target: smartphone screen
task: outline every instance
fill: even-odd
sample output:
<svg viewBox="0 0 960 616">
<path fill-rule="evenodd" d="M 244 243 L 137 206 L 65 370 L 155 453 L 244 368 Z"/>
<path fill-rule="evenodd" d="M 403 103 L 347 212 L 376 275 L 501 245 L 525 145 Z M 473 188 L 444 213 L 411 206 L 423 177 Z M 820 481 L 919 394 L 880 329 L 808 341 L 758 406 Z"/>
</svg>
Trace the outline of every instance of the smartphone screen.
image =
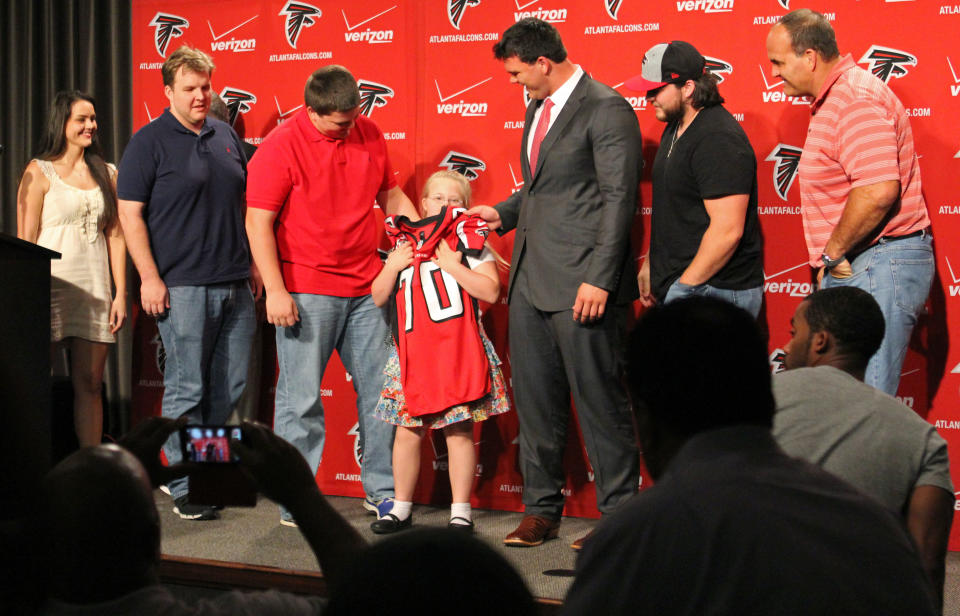
<svg viewBox="0 0 960 616">
<path fill-rule="evenodd" d="M 221 464 L 222 463 L 237 463 L 237 457 L 230 450 L 230 439 L 242 440 L 242 431 L 240 426 L 232 425 L 219 426 L 211 425 L 188 425 L 180 428 L 181 445 L 184 461 L 188 462 Z"/>
</svg>

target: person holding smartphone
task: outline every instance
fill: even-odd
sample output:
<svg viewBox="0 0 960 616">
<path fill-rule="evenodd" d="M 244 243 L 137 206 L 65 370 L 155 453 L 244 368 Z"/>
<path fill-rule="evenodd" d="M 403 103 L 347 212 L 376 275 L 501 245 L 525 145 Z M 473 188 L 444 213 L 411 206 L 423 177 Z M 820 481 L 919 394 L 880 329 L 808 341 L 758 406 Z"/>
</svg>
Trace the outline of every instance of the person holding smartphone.
<svg viewBox="0 0 960 616">
<path fill-rule="evenodd" d="M 274 591 L 243 593 L 236 591 L 219 594 L 214 601 L 201 600 L 187 604 L 174 597 L 159 581 L 160 523 L 152 488 L 188 473 L 195 476 L 204 470 L 195 464 L 162 465 L 158 456 L 161 445 L 187 421 L 153 417 L 140 424 L 117 445 L 112 444 L 82 449 L 58 464 L 42 482 L 38 519 L 43 543 L 37 546 L 46 594 L 39 614 L 111 613 L 174 614 L 240 614 L 315 615 L 323 612 L 324 599 Z M 249 422 L 243 424 L 243 441 L 230 440 L 230 447 L 237 455 L 238 467 L 255 481 L 264 494 L 283 505 L 296 516 L 300 530 L 316 556 L 332 591 L 342 585 L 355 559 L 366 550 L 366 543 L 321 495 L 306 462 L 296 449 L 264 426 Z"/>
</svg>

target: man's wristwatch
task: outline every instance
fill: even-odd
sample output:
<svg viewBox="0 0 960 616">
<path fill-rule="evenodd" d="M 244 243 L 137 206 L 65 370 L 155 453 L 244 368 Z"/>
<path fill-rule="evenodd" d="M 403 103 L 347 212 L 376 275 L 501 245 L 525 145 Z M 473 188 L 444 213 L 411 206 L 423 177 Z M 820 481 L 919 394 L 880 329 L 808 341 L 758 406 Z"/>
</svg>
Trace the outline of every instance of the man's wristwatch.
<svg viewBox="0 0 960 616">
<path fill-rule="evenodd" d="M 845 254 L 836 259 L 832 259 L 825 253 L 821 254 L 821 259 L 827 271 L 831 270 L 835 267 L 841 263 L 846 260 Z"/>
</svg>

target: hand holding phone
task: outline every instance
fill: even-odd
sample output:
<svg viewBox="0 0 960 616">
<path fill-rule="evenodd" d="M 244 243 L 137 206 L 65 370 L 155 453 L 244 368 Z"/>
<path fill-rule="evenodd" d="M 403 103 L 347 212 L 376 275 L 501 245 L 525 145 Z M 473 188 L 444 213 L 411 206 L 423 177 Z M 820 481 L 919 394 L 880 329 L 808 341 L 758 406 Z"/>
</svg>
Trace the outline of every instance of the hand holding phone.
<svg viewBox="0 0 960 616">
<path fill-rule="evenodd" d="M 234 425 L 217 426 L 213 425 L 194 425 L 181 426 L 180 431 L 181 448 L 184 461 L 205 464 L 217 464 L 236 463 L 238 460 L 235 454 L 231 452 L 230 439 L 242 441 L 242 430 L 240 426 Z"/>
<path fill-rule="evenodd" d="M 184 425 L 180 430 L 180 439 L 184 462 L 196 464 L 190 474 L 188 499 L 191 503 L 203 505 L 230 506 L 254 506 L 256 502 L 256 488 L 251 479 L 244 474 L 237 463 L 239 458 L 231 448 L 231 440 L 243 442 L 243 429 L 236 425 Z"/>
</svg>

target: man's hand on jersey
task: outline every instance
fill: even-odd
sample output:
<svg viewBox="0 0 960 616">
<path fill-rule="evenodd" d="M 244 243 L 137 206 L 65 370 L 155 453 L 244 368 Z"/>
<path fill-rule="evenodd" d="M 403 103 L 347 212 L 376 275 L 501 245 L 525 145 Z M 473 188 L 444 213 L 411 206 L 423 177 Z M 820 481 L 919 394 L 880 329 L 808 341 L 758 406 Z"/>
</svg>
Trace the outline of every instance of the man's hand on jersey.
<svg viewBox="0 0 960 616">
<path fill-rule="evenodd" d="M 144 310 L 148 315 L 156 317 L 160 316 L 165 313 L 170 306 L 169 295 L 167 287 L 158 276 L 157 278 L 141 281 L 141 302 Z"/>
<path fill-rule="evenodd" d="M 389 253 L 385 262 L 385 267 L 394 272 L 399 273 L 411 265 L 413 261 L 413 249 L 410 242 L 402 241 L 397 243 L 391 252 Z"/>
<path fill-rule="evenodd" d="M 291 295 L 285 289 L 273 292 L 267 292 L 266 303 L 267 319 L 270 324 L 283 327 L 290 327 L 300 320 L 299 313 L 297 306 Z"/>
<path fill-rule="evenodd" d="M 637 279 L 639 290 L 639 299 L 641 304 L 645 307 L 651 307 L 657 302 L 651 292 L 650 275 L 649 256 L 644 262 L 638 273 Z"/>
<path fill-rule="evenodd" d="M 598 320 L 603 316 L 609 292 L 599 287 L 584 282 L 579 286 L 573 310 L 573 319 L 582 324 L 592 323 Z"/>
<path fill-rule="evenodd" d="M 448 273 L 454 271 L 457 267 L 462 265 L 462 253 L 451 249 L 445 241 L 441 241 L 438 245 L 434 255 L 431 259 L 432 262 Z"/>
<path fill-rule="evenodd" d="M 490 230 L 495 230 L 501 227 L 501 221 L 500 216 L 496 209 L 492 207 L 483 205 L 476 205 L 467 210 L 467 214 L 479 216 L 481 218 L 486 221 Z"/>
</svg>

